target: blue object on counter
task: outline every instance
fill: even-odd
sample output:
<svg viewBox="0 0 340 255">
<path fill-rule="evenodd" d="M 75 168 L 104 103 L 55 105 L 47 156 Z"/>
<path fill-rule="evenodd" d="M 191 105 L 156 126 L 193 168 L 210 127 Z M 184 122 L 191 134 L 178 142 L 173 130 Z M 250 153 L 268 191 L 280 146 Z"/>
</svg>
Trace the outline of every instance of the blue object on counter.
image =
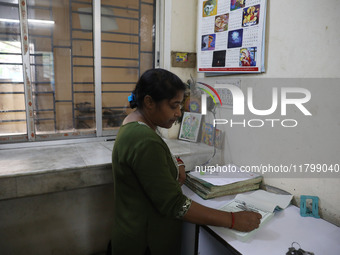
<svg viewBox="0 0 340 255">
<path fill-rule="evenodd" d="M 319 214 L 318 213 L 318 204 L 319 198 L 316 196 L 311 196 L 301 195 L 300 198 L 300 215 L 303 217 L 309 217 L 320 218 Z M 307 206 L 307 199 L 311 199 L 312 201 L 312 210 L 310 210 Z"/>
</svg>

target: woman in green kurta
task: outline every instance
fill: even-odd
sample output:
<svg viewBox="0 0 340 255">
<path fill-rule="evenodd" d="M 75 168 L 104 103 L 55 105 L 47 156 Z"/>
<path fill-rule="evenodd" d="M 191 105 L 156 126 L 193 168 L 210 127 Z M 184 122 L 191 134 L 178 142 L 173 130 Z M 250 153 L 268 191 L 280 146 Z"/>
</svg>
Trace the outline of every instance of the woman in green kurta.
<svg viewBox="0 0 340 255">
<path fill-rule="evenodd" d="M 112 255 L 141 255 L 148 254 L 155 255 L 180 254 L 180 247 L 181 225 L 182 219 L 194 223 L 230 227 L 243 231 L 249 231 L 257 228 L 260 222 L 261 215 L 251 212 L 230 213 L 208 208 L 188 199 L 181 191 L 181 185 L 184 181 L 185 177 L 183 166 L 179 167 L 165 142 L 156 132 L 157 127 L 170 128 L 175 121 L 181 116 L 180 106 L 184 96 L 185 86 L 177 76 L 168 71 L 161 69 L 152 69 L 147 71 L 142 75 L 129 99 L 131 108 L 137 108 L 137 110 L 128 115 L 121 126 L 115 142 L 112 157 L 112 161 L 115 191 L 114 198 L 114 221 L 112 239 Z"/>
</svg>

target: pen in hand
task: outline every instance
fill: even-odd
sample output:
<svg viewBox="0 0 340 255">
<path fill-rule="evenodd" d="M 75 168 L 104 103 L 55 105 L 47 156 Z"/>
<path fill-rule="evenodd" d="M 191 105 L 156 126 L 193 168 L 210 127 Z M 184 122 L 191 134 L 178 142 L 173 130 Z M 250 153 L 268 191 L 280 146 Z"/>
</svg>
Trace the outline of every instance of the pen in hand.
<svg viewBox="0 0 340 255">
<path fill-rule="evenodd" d="M 246 203 L 243 201 L 240 203 L 243 204 L 238 207 L 243 210 L 248 211 L 258 212 L 258 210 L 254 209 L 248 207 Z"/>
</svg>

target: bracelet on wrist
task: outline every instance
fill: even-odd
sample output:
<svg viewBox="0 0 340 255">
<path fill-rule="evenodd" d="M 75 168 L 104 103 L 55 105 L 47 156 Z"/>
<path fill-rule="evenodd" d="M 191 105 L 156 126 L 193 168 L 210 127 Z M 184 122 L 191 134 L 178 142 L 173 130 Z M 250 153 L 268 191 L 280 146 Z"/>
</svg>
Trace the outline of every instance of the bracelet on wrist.
<svg viewBox="0 0 340 255">
<path fill-rule="evenodd" d="M 231 218 L 231 226 L 228 228 L 233 229 L 235 223 L 235 219 L 234 214 L 233 212 L 230 212 L 232 220 Z"/>
<path fill-rule="evenodd" d="M 184 165 L 184 163 L 180 157 L 176 157 L 176 160 L 178 164 L 178 166 L 183 165 Z"/>
</svg>

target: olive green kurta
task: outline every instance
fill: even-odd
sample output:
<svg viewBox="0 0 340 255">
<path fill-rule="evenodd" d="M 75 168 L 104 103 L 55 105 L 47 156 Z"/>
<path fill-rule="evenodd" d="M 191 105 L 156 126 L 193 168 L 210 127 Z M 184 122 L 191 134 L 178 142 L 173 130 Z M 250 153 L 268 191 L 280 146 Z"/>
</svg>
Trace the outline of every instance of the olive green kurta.
<svg viewBox="0 0 340 255">
<path fill-rule="evenodd" d="M 112 246 L 113 254 L 126 255 L 134 255 L 144 254 L 145 249 L 149 247 L 152 255 L 179 254 L 178 249 L 180 245 L 181 224 L 181 220 L 176 219 L 180 213 L 188 199 L 182 193 L 181 188 L 177 180 L 178 171 L 172 157 L 169 149 L 165 142 L 156 133 L 156 132 L 144 124 L 137 122 L 131 122 L 121 127 L 114 145 L 112 160 L 115 192 L 114 197 L 114 204 L 115 208 L 113 232 L 112 237 Z"/>
</svg>

